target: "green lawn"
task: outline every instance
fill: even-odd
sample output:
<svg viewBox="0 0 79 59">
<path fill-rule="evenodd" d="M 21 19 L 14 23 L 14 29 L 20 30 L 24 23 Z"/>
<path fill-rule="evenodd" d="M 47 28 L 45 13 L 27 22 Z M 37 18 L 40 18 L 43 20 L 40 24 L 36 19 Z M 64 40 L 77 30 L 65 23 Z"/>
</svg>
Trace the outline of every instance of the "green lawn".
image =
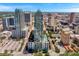
<svg viewBox="0 0 79 59">
<path fill-rule="evenodd" d="M 35 56 L 49 56 L 49 53 L 45 50 L 41 51 L 39 51 L 35 53 L 32 54 Z"/>
<path fill-rule="evenodd" d="M 79 56 L 79 53 L 66 53 L 62 56 Z"/>
</svg>

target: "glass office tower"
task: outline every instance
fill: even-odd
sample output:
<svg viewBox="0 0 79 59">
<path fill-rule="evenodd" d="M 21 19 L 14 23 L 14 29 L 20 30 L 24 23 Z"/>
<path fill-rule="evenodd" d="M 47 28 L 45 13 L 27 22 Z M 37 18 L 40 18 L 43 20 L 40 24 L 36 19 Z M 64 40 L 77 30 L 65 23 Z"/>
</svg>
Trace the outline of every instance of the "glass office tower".
<svg viewBox="0 0 79 59">
<path fill-rule="evenodd" d="M 25 30 L 23 30 L 25 27 L 24 16 L 24 12 L 20 9 L 16 9 L 15 12 L 15 26 L 16 30 L 13 32 L 14 36 L 15 34 L 17 38 L 24 37 L 25 35 Z"/>
<path fill-rule="evenodd" d="M 39 10 L 35 13 L 34 20 L 34 36 L 35 48 L 37 50 L 48 50 L 48 39 L 46 35 L 47 34 L 42 33 L 44 32 L 43 29 L 43 15 L 41 11 Z"/>
<path fill-rule="evenodd" d="M 35 41 L 39 41 L 39 43 L 42 39 L 43 26 L 43 17 L 42 12 L 38 10 L 35 14 L 34 19 L 34 39 Z"/>
<path fill-rule="evenodd" d="M 43 21 L 43 15 L 41 11 L 39 9 L 34 15 L 34 31 L 33 32 L 34 38 L 32 40 L 34 41 L 29 41 L 28 44 L 28 51 L 36 50 L 34 51 L 44 50 L 48 51 L 48 49 L 49 45 L 48 47 L 49 44 L 47 35 L 44 33 L 43 28 L 43 24 L 44 26 Z M 30 39 L 29 38 L 29 40 L 30 40 Z"/>
</svg>

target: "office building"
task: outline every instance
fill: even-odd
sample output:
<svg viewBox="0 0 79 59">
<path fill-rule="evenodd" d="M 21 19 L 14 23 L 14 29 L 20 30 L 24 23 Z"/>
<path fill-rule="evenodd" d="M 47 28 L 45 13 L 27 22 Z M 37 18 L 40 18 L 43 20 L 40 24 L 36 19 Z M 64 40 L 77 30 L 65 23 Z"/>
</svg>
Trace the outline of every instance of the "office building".
<svg viewBox="0 0 79 59">
<path fill-rule="evenodd" d="M 5 16 L 7 17 L 3 17 L 3 29 L 6 30 L 13 30 L 11 29 L 15 28 L 14 17 L 15 16 Z"/>
<path fill-rule="evenodd" d="M 42 36 L 41 36 L 43 31 L 43 16 L 42 13 L 40 11 L 38 11 L 35 13 L 35 16 L 34 16 L 34 38 L 35 40 L 40 40 Z M 37 37 L 37 36 L 39 36 Z M 38 38 L 38 37 L 40 37 Z"/>
<path fill-rule="evenodd" d="M 34 17 L 34 33 L 33 31 L 34 35 L 34 41 L 32 42 L 28 42 L 28 47 L 29 51 L 30 49 L 39 50 L 48 50 L 48 46 L 49 44 L 48 39 L 46 35 L 47 34 L 43 34 L 43 17 L 42 12 L 38 10 L 35 14 Z M 30 45 L 31 48 L 29 48 Z"/>
<path fill-rule="evenodd" d="M 61 31 L 61 35 L 60 33 L 61 37 L 61 40 L 64 45 L 66 45 L 70 44 L 70 34 L 74 33 L 68 28 L 63 28 Z"/>
<path fill-rule="evenodd" d="M 74 19 L 75 13 L 70 13 L 70 18 L 69 23 L 72 23 Z"/>
<path fill-rule="evenodd" d="M 24 22 L 25 18 L 24 20 L 24 14 L 22 10 L 18 9 L 16 9 L 15 12 L 15 27 L 16 29 L 12 31 L 13 35 L 13 37 L 18 37 L 16 38 L 25 37 L 25 29 L 26 31 L 25 20 Z"/>
<path fill-rule="evenodd" d="M 24 15 L 25 20 L 24 20 L 26 25 L 29 26 L 31 21 L 32 21 L 32 13 L 30 12 L 25 12 Z"/>
</svg>

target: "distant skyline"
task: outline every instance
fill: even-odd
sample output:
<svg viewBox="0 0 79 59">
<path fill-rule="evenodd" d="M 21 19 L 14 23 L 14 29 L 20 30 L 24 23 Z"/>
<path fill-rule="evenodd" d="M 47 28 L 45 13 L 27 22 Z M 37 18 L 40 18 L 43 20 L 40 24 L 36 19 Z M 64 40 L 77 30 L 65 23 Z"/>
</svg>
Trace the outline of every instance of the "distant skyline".
<svg viewBox="0 0 79 59">
<path fill-rule="evenodd" d="M 0 11 L 14 11 L 16 8 L 21 9 L 24 11 L 35 11 L 39 9 L 43 12 L 79 12 L 79 3 L 0 3 Z"/>
</svg>

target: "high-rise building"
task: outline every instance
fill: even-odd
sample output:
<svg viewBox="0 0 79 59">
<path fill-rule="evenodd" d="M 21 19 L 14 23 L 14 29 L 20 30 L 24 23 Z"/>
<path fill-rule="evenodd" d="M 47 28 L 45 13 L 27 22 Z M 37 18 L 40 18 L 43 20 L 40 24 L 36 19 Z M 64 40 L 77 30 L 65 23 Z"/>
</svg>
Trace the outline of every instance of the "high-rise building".
<svg viewBox="0 0 79 59">
<path fill-rule="evenodd" d="M 43 15 L 41 11 L 39 10 L 35 13 L 34 18 L 34 33 L 33 31 L 34 37 L 34 41 L 32 42 L 28 42 L 28 49 L 41 50 L 48 50 L 48 46 L 49 44 L 48 39 L 46 35 L 43 30 L 43 25 L 44 27 L 43 20 Z"/>
<path fill-rule="evenodd" d="M 52 14 L 50 12 L 48 15 L 48 25 L 51 26 L 52 26 L 52 22 L 53 18 L 52 20 Z"/>
<path fill-rule="evenodd" d="M 39 9 L 35 14 L 34 19 L 34 39 L 37 40 L 41 40 L 42 36 L 43 28 L 43 16 L 41 11 L 40 13 Z"/>
<path fill-rule="evenodd" d="M 70 44 L 70 34 L 74 33 L 68 28 L 63 28 L 61 31 L 61 40 L 64 45 L 66 45 Z"/>
<path fill-rule="evenodd" d="M 75 13 L 71 13 L 70 16 L 69 24 L 70 23 L 72 23 L 74 19 Z"/>
<path fill-rule="evenodd" d="M 24 37 L 25 35 L 25 27 L 26 29 L 24 18 L 24 14 L 22 10 L 18 9 L 16 9 L 15 12 L 15 27 L 16 29 L 12 32 L 14 37 L 21 38 L 19 37 Z"/>
<path fill-rule="evenodd" d="M 16 9 L 15 12 L 15 21 L 16 27 L 19 27 L 22 31 L 25 27 L 25 21 L 23 20 L 25 20 L 24 16 L 24 12 L 22 10 L 18 9 Z"/>
<path fill-rule="evenodd" d="M 32 20 L 32 13 L 30 12 L 26 12 L 24 13 L 25 23 L 27 26 L 31 24 L 30 23 Z"/>
<path fill-rule="evenodd" d="M 13 28 L 15 28 L 14 16 L 5 16 L 7 17 L 3 17 L 3 29 L 6 30 L 13 30 Z"/>
</svg>

